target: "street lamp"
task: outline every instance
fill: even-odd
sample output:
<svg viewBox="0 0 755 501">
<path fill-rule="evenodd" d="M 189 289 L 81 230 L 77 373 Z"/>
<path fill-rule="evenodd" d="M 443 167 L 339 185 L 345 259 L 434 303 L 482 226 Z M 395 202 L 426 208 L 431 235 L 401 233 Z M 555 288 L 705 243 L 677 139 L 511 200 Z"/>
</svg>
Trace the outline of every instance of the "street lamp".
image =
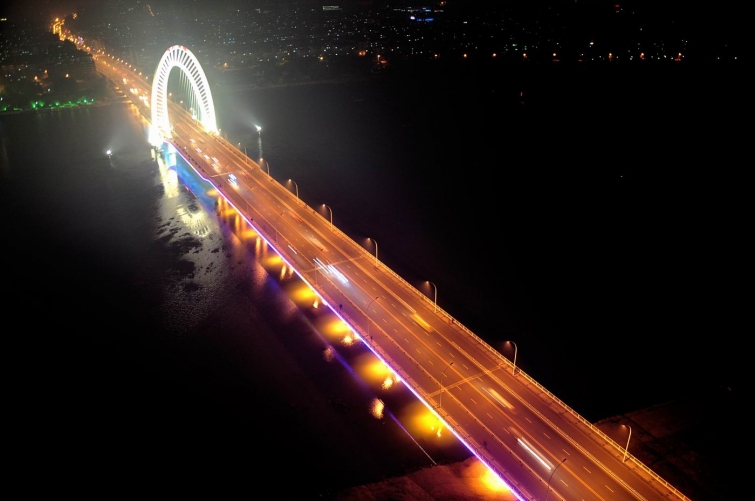
<svg viewBox="0 0 755 501">
<path fill-rule="evenodd" d="M 378 245 L 376 241 L 376 240 L 373 239 L 368 237 L 368 240 L 372 241 L 375 245 L 375 264 L 377 267 L 378 261 Z"/>
<path fill-rule="evenodd" d="M 625 426 L 629 429 L 629 433 L 625 449 L 623 460 L 622 462 L 624 462 L 626 459 L 628 451 L 628 448 L 629 442 L 631 438 L 631 426 L 629 425 L 623 425 L 621 426 Z"/>
<path fill-rule="evenodd" d="M 275 239 L 277 244 L 278 238 L 278 229 L 276 225 L 276 224 L 278 220 L 285 212 L 286 211 L 283 211 L 274 219 L 273 224 L 274 227 L 276 232 L 276 237 Z"/>
<path fill-rule="evenodd" d="M 438 408 L 440 409 L 441 408 L 442 400 L 443 389 L 442 382 L 445 375 L 445 371 L 451 366 L 452 366 L 454 362 L 450 362 L 444 369 L 441 376 L 439 383 L 439 388 L 440 392 L 439 399 L 439 403 Z"/>
<path fill-rule="evenodd" d="M 515 375 L 516 369 L 517 346 L 518 345 L 512 341 L 506 341 L 506 343 L 511 343 L 514 347 L 514 355 L 513 362 L 512 375 Z"/>
<path fill-rule="evenodd" d="M 245 160 L 245 166 L 248 162 L 248 159 L 247 150 L 246 146 L 244 146 Z M 240 141 L 237 146 L 240 152 L 242 146 Z"/>
<path fill-rule="evenodd" d="M 545 501 L 547 501 L 549 492 L 550 490 L 550 486 L 551 480 L 553 476 L 560 465 L 561 466 L 567 459 L 568 458 L 564 458 L 554 469 L 549 478 L 546 494 Z"/>
<path fill-rule="evenodd" d="M 288 181 L 294 184 L 296 190 L 296 194 L 297 200 L 299 197 L 298 190 L 298 186 L 296 182 L 291 179 L 288 180 Z"/>
<path fill-rule="evenodd" d="M 369 313 L 369 309 L 373 302 L 377 300 L 380 296 L 376 296 L 375 298 L 371 300 L 367 307 L 365 315 L 367 320 L 367 335 L 371 337 L 369 333 L 370 325 Z"/>
<path fill-rule="evenodd" d="M 265 160 L 262 158 L 260 158 L 260 166 L 264 163 L 265 167 L 266 165 L 267 173 L 268 177 L 270 177 L 269 163 Z"/>
<path fill-rule="evenodd" d="M 313 258 L 313 260 L 315 263 L 314 271 L 315 281 L 316 286 L 317 284 L 317 270 L 319 266 L 318 264 L 317 266 L 317 257 L 319 253 L 325 249 L 323 246 L 322 248 L 318 249 Z"/>
<path fill-rule="evenodd" d="M 434 311 L 437 312 L 437 286 L 432 282 L 428 281 L 429 284 L 433 286 L 435 294 L 434 297 Z"/>
<path fill-rule="evenodd" d="M 330 211 L 330 225 L 332 231 L 333 223 L 333 212 L 331 208 L 325 204 L 321 204 Z"/>
<path fill-rule="evenodd" d="M 262 151 L 261 133 L 262 127 L 255 125 L 256 128 L 258 132 L 258 151 L 261 158 L 263 154 Z"/>
</svg>

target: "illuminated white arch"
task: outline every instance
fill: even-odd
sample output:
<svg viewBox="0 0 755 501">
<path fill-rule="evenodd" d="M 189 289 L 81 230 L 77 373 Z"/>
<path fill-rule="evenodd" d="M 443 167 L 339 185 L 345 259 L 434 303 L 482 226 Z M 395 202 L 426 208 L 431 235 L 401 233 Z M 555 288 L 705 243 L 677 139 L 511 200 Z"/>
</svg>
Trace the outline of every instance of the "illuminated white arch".
<svg viewBox="0 0 755 501">
<path fill-rule="evenodd" d="M 174 67 L 179 67 L 188 78 L 195 96 L 201 107 L 201 122 L 206 132 L 218 133 L 214 105 L 206 76 L 195 56 L 186 47 L 175 45 L 167 49 L 158 64 L 153 81 L 152 87 L 151 108 L 152 126 L 163 138 L 172 139 L 171 127 L 168 114 L 168 92 L 167 85 L 169 74 Z"/>
</svg>

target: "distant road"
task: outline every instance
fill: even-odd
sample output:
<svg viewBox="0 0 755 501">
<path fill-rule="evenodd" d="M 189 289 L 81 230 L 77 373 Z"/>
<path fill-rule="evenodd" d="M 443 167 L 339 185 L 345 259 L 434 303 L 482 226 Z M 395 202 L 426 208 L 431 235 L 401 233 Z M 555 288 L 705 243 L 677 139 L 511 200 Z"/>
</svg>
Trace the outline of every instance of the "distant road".
<svg viewBox="0 0 755 501">
<path fill-rule="evenodd" d="M 246 84 L 222 84 L 222 90 L 225 92 L 235 92 L 253 90 L 261 90 L 312 85 L 321 84 L 333 84 L 354 82 L 371 80 L 369 76 L 353 76 L 351 77 L 347 77 L 334 79 L 316 80 L 275 84 L 267 84 L 259 85 L 254 83 Z"/>
</svg>

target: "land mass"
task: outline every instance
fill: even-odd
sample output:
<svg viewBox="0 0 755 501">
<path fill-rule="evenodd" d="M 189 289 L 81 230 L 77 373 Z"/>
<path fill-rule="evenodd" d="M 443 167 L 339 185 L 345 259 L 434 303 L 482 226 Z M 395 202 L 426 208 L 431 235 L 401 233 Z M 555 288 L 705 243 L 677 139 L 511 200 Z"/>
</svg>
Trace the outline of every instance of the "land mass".
<svg viewBox="0 0 755 501">
<path fill-rule="evenodd" d="M 614 437 L 623 424 L 631 427 L 632 434 L 629 438 L 629 453 L 693 501 L 715 501 L 735 499 L 736 484 L 733 475 L 733 432 L 730 417 L 741 412 L 741 398 L 730 388 L 713 388 L 669 402 L 599 421 L 594 425 L 609 437 Z M 334 501 L 509 501 L 506 491 L 492 489 L 484 483 L 486 468 L 474 455 L 462 462 L 428 467 L 404 476 L 344 490 L 328 498 Z M 511 501 L 516 499 L 509 494 Z"/>
</svg>

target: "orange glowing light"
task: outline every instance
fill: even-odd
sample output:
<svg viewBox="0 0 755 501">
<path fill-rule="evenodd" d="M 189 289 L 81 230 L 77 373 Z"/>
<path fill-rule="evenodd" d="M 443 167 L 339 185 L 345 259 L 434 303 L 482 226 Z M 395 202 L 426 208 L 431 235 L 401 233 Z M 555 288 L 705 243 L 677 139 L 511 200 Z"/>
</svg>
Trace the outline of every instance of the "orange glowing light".
<svg viewBox="0 0 755 501">
<path fill-rule="evenodd" d="M 384 407 L 384 403 L 379 399 L 376 398 L 372 401 L 370 410 L 372 415 L 377 419 L 381 419 L 383 417 Z"/>
<path fill-rule="evenodd" d="M 317 300 L 317 297 L 314 291 L 301 282 L 296 282 L 292 284 L 292 289 L 290 290 L 290 294 L 297 304 L 308 305 Z"/>
<path fill-rule="evenodd" d="M 332 346 L 328 346 L 324 351 L 323 355 L 324 359 L 328 362 L 331 362 L 335 360 L 335 351 Z"/>
<path fill-rule="evenodd" d="M 482 463 L 478 461 L 476 465 L 472 467 L 476 470 L 481 470 L 477 477 L 481 485 L 488 491 L 496 493 L 510 492 L 508 486 L 492 471 Z"/>
<path fill-rule="evenodd" d="M 282 263 L 283 259 L 278 255 L 274 254 L 268 257 L 268 264 L 272 265 L 276 265 Z"/>
</svg>

